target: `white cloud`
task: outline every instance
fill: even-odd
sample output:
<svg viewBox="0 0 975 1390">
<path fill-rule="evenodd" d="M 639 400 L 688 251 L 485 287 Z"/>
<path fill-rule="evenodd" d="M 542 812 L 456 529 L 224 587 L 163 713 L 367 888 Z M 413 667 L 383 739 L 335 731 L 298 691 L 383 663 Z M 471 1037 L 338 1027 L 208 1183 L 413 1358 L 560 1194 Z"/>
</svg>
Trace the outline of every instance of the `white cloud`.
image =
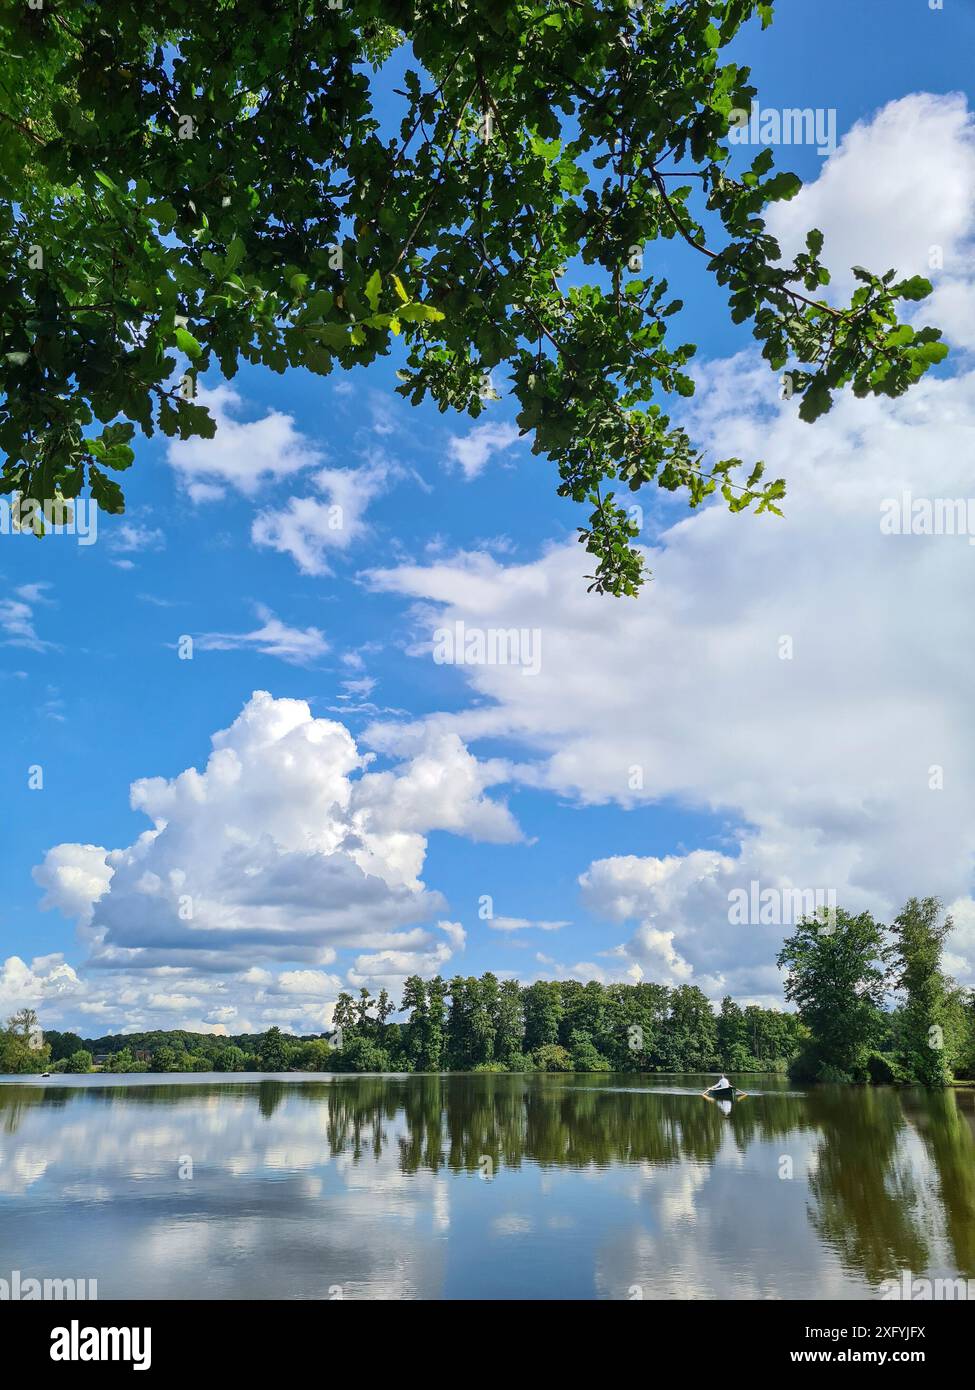
<svg viewBox="0 0 975 1390">
<path fill-rule="evenodd" d="M 263 654 L 277 657 L 291 664 L 308 665 L 326 654 L 330 648 L 321 630 L 315 627 L 301 629 L 290 627 L 279 619 L 264 605 L 256 605 L 256 612 L 262 626 L 250 632 L 237 634 L 221 633 L 200 633 L 194 640 L 199 650 L 215 650 L 226 651 L 252 648 Z"/>
<path fill-rule="evenodd" d="M 473 427 L 466 436 L 451 436 L 448 446 L 448 459 L 460 467 L 467 481 L 471 481 L 480 474 L 494 455 L 503 452 L 519 439 L 519 431 L 512 423 L 498 421 L 482 423 Z"/>
<path fill-rule="evenodd" d="M 81 926 L 89 926 L 95 903 L 107 891 L 114 869 L 107 863 L 105 847 L 88 844 L 61 844 L 47 851 L 43 863 L 33 868 L 32 875 L 36 883 L 46 891 L 39 905 L 42 910 L 56 908 L 67 918 L 77 920 Z"/>
<path fill-rule="evenodd" d="M 200 388 L 196 403 L 206 407 L 217 422 L 216 435 L 211 439 L 172 440 L 167 447 L 167 459 L 192 499 L 200 503 L 221 498 L 230 486 L 246 496 L 254 496 L 265 483 L 290 476 L 322 462 L 322 454 L 297 430 L 292 416 L 273 410 L 257 420 L 244 422 L 234 418 L 242 409 L 245 402 L 231 386 L 222 384 L 212 389 Z"/>
<path fill-rule="evenodd" d="M 160 549 L 165 546 L 165 536 L 159 528 L 148 527 L 135 522 L 123 521 L 113 526 L 108 542 L 114 550 L 124 552 L 136 552 Z M 119 560 L 118 565 L 127 563 Z"/>
<path fill-rule="evenodd" d="M 42 905 L 75 917 L 93 946 L 77 1008 L 130 1027 L 159 1011 L 190 1017 L 228 1007 L 243 1015 L 265 1006 L 293 1025 L 324 1027 L 342 979 L 320 968 L 335 962 L 342 947 L 357 953 L 349 980 L 395 979 L 405 969 L 440 969 L 465 942 L 462 924 L 435 919 L 444 902 L 420 880 L 430 829 L 495 839 L 515 839 L 519 833 L 509 813 L 484 795 L 498 769 L 475 761 L 455 736 L 431 731 L 401 767 L 375 773 L 342 723 L 313 717 L 306 702 L 256 692 L 230 727 L 212 736 L 213 752 L 203 772 L 191 767 L 175 778 L 144 778 L 131 785 L 131 806 L 148 817 L 152 826 L 122 850 L 76 844 L 55 845 L 33 872 L 45 895 Z"/>
<path fill-rule="evenodd" d="M 370 503 L 386 487 L 390 472 L 376 463 L 356 469 L 322 469 L 311 479 L 321 496 L 290 496 L 284 505 L 266 508 L 258 513 L 252 525 L 251 538 L 256 545 L 270 548 L 290 555 L 301 572 L 308 575 L 321 576 L 331 573 L 329 559 L 331 552 L 344 550 L 360 537 L 366 528 L 365 513 Z"/>
<path fill-rule="evenodd" d="M 493 930 L 508 933 L 531 929 L 536 929 L 546 931 L 556 931 L 570 924 L 566 921 L 533 920 L 503 916 L 498 916 L 487 920 L 488 927 Z"/>
<path fill-rule="evenodd" d="M 943 96 L 920 92 L 889 103 L 870 120 L 857 122 L 825 165 L 819 179 L 806 185 L 795 199 L 772 205 L 767 222 L 788 257 L 804 245 L 806 231 L 816 226 L 826 233 L 824 257 L 833 275 L 833 287 L 844 296 L 854 284 L 849 269 L 858 263 L 880 274 L 893 267 L 903 276 L 932 273 L 932 248 L 939 248 L 948 275 L 969 273 L 971 264 L 969 243 L 975 222 L 975 125 L 962 94 Z M 924 170 L 924 197 L 917 196 L 917 170 Z M 926 321 L 934 323 L 929 300 L 920 306 Z"/>
<path fill-rule="evenodd" d="M 82 987 L 74 969 L 65 962 L 61 954 L 54 954 L 34 959 L 29 966 L 17 955 L 0 962 L 0 1022 L 4 1022 L 8 1016 L 24 1007 L 39 1009 L 75 995 Z"/>
<path fill-rule="evenodd" d="M 39 652 L 52 649 L 53 644 L 38 637 L 34 624 L 34 604 L 45 602 L 41 591 L 49 586 L 45 584 L 21 585 L 15 592 L 15 597 L 0 599 L 0 645 L 19 647 Z"/>
</svg>

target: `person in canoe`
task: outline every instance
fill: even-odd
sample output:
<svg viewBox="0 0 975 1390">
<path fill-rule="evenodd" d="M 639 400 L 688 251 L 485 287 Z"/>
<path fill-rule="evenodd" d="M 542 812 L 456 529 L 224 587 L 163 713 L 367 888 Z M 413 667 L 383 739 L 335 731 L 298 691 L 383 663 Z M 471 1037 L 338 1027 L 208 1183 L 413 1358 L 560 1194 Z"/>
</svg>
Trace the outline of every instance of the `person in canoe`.
<svg viewBox="0 0 975 1390">
<path fill-rule="evenodd" d="M 724 1114 L 730 1114 L 733 1101 L 745 1098 L 746 1093 L 736 1089 L 726 1076 L 722 1073 L 717 1083 L 702 1093 L 704 1098 L 717 1103 Z"/>
</svg>

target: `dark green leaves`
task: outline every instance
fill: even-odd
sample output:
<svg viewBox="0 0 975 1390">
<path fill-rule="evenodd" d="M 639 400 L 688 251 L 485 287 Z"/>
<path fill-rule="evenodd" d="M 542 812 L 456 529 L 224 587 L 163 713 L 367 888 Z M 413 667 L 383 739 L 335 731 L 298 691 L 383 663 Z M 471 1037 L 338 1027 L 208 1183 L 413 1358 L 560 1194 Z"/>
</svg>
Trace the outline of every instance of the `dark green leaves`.
<svg viewBox="0 0 975 1390">
<path fill-rule="evenodd" d="M 931 292 L 928 281 L 857 269 L 858 287 L 848 307 L 826 303 L 822 233 L 813 230 L 791 266 L 764 225 L 765 208 L 796 195 L 801 184 L 764 149 L 735 177 L 727 137 L 733 111 L 747 111 L 755 95 L 745 70 L 718 57 L 751 16 L 770 22 L 773 7 L 758 0 L 535 2 L 357 0 L 354 5 L 161 1 L 146 9 L 121 0 L 69 0 L 34 11 L 19 3 L 0 12 L 0 242 L 0 445 L 5 455 L 0 491 L 72 496 L 84 485 L 107 511 L 125 504 L 113 475 L 132 466 L 134 427 L 183 439 L 214 434 L 214 419 L 184 391 L 212 368 L 231 378 L 242 361 L 281 372 L 298 365 L 318 374 L 369 363 L 403 343 L 400 394 L 478 417 L 510 388 L 521 426 L 558 473 L 558 493 L 589 510 L 580 538 L 593 559 L 596 591 L 633 595 L 644 578 L 633 518 L 615 498 L 654 485 L 699 505 L 719 494 L 731 510 L 777 511 L 785 486 L 737 460 L 706 459 L 663 407 L 692 393 L 692 345 L 668 338 L 682 302 L 654 272 L 654 242 L 678 239 L 727 292 L 732 320 L 750 325 L 773 372 L 790 371 L 802 419 L 815 420 L 847 386 L 856 394 L 899 395 L 946 355 L 937 331 L 900 325 L 897 307 Z M 394 94 L 381 63 L 407 41 L 414 55 Z M 382 132 L 372 107 L 378 85 L 402 106 Z"/>
</svg>

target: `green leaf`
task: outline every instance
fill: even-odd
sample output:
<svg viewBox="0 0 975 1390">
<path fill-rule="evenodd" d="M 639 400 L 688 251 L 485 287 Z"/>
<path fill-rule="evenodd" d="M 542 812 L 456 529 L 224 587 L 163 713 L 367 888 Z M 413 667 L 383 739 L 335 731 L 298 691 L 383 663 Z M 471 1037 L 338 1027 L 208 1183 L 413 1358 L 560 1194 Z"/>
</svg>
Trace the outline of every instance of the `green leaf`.
<svg viewBox="0 0 975 1390">
<path fill-rule="evenodd" d="M 803 395 L 799 410 L 799 415 L 802 420 L 811 423 L 830 410 L 832 403 L 832 397 L 826 383 L 820 378 L 816 376 Z"/>
<path fill-rule="evenodd" d="M 438 321 L 444 319 L 444 314 L 432 306 L 416 302 L 404 304 L 398 312 L 398 317 L 402 320 L 408 322 L 429 322 Z"/>
<path fill-rule="evenodd" d="M 181 327 L 176 327 L 174 335 L 177 347 L 193 360 L 200 357 L 203 350 L 201 345 L 192 333 Z"/>
<path fill-rule="evenodd" d="M 378 269 L 372 274 L 366 284 L 365 289 L 365 295 L 370 307 L 374 312 L 377 310 L 381 293 L 381 275 Z"/>
<path fill-rule="evenodd" d="M 125 511 L 124 496 L 119 485 L 100 471 L 95 465 L 91 463 L 88 470 L 90 490 L 93 498 L 101 510 L 111 514 L 121 514 Z"/>
<path fill-rule="evenodd" d="M 930 295 L 933 287 L 930 281 L 920 275 L 916 275 L 892 286 L 890 292 L 897 297 L 913 301 L 919 301 Z"/>
</svg>

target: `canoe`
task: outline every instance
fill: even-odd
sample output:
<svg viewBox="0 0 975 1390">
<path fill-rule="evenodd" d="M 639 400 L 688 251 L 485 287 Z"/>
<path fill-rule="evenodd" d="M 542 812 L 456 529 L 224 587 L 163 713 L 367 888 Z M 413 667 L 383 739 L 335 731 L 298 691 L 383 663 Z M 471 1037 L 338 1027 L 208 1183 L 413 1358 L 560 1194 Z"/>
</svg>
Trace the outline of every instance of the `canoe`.
<svg viewBox="0 0 975 1390">
<path fill-rule="evenodd" d="M 735 1101 L 737 1094 L 735 1086 L 729 1086 L 720 1088 L 710 1088 L 703 1093 L 709 1098 L 717 1100 L 722 1100 Z"/>
</svg>

